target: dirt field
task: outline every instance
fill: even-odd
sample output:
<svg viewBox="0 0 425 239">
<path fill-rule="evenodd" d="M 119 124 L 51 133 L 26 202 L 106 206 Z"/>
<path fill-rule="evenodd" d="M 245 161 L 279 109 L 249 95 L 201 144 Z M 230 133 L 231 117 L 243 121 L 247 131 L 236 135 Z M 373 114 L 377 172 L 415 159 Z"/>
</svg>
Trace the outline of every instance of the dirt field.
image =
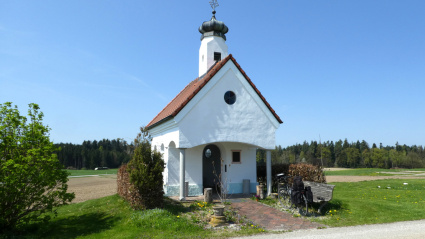
<svg viewBox="0 0 425 239">
<path fill-rule="evenodd" d="M 115 194 L 117 193 L 116 175 L 107 175 L 103 176 L 83 177 L 70 178 L 68 183 L 69 189 L 68 187 L 69 192 L 74 192 L 76 196 L 72 203 L 77 203 L 82 202 L 87 200 L 99 198 Z M 387 179 L 425 179 L 425 176 L 423 174 L 415 176 L 405 175 L 387 176 L 326 176 L 327 181 L 328 183 L 337 182 L 354 182 L 374 180 Z"/>
<path fill-rule="evenodd" d="M 373 180 L 392 179 L 425 179 L 425 177 L 417 176 L 326 176 L 326 179 L 327 183 L 338 182 L 350 182 L 369 181 Z"/>
<path fill-rule="evenodd" d="M 108 175 L 104 176 L 82 177 L 74 177 L 69 179 L 68 184 L 68 192 L 74 192 L 76 197 L 71 203 L 77 203 L 82 202 L 87 200 L 99 198 L 115 194 L 117 193 L 117 188 L 116 175 Z"/>
</svg>

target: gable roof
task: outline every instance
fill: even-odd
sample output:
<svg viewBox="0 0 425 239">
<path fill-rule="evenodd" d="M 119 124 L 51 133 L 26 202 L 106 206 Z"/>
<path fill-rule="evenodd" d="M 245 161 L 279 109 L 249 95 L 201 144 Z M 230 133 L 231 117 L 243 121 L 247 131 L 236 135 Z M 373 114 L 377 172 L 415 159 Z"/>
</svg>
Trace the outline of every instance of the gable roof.
<svg viewBox="0 0 425 239">
<path fill-rule="evenodd" d="M 233 57 L 230 53 L 227 57 L 218 62 L 203 76 L 197 78 L 191 82 L 151 121 L 146 127 L 150 129 L 176 116 L 188 103 L 215 75 L 230 59 L 242 74 L 247 81 L 249 83 L 271 112 L 279 123 L 283 123 L 283 122 L 270 105 L 263 96 Z"/>
</svg>

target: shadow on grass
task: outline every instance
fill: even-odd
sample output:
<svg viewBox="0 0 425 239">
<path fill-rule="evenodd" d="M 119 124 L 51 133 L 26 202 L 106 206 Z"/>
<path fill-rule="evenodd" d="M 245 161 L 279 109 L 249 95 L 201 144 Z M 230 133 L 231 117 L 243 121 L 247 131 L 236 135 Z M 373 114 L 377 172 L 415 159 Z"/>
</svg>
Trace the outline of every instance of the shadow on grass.
<svg viewBox="0 0 425 239">
<path fill-rule="evenodd" d="M 168 211 L 174 215 L 179 215 L 177 214 L 183 213 L 189 211 L 190 211 L 190 209 L 185 207 L 179 202 L 177 202 L 169 198 L 165 197 L 164 198 L 164 209 Z"/>
<path fill-rule="evenodd" d="M 53 219 L 45 224 L 41 223 L 34 223 L 23 227 L 18 231 L 9 231 L 0 236 L 1 239 L 18 238 L 56 238 L 69 239 L 84 235 L 88 235 L 106 230 L 114 226 L 121 218 L 116 216 L 111 216 L 102 212 L 98 212 L 96 213 L 88 213 L 83 215 L 70 217 L 61 219 Z"/>
<path fill-rule="evenodd" d="M 322 209 L 321 211 L 321 215 L 325 215 L 327 211 L 334 210 L 339 210 L 344 208 L 344 206 L 341 200 L 335 199 L 333 199 L 327 203 Z M 320 207 L 320 204 L 318 203 L 314 203 L 313 206 L 316 210 Z"/>
<path fill-rule="evenodd" d="M 41 234 L 40 236 L 44 238 L 61 238 L 65 239 L 70 238 L 74 238 L 83 235 L 89 235 L 94 233 L 98 233 L 104 230 L 109 229 L 114 226 L 117 221 L 122 218 L 115 216 L 111 216 L 105 213 L 101 212 L 96 213 L 88 213 L 83 215 L 77 216 L 72 216 L 67 218 L 54 220 L 47 224 L 45 228 L 40 228 Z"/>
</svg>

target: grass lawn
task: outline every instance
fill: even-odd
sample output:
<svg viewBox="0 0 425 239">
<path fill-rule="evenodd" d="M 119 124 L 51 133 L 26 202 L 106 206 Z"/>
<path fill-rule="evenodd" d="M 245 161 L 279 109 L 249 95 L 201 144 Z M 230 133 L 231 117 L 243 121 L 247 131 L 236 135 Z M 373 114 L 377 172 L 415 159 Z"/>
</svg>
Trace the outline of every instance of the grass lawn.
<svg viewBox="0 0 425 239">
<path fill-rule="evenodd" d="M 347 226 L 367 224 L 385 223 L 414 220 L 425 219 L 425 180 L 407 179 L 389 179 L 385 180 L 367 181 L 351 183 L 331 183 L 336 185 L 334 191 L 333 198 L 326 207 L 326 213 L 325 217 L 320 219 L 316 218 L 317 221 L 331 226 Z"/>
<path fill-rule="evenodd" d="M 326 176 L 390 176 L 395 174 L 387 174 L 384 172 L 389 172 L 393 173 L 409 171 L 420 171 L 425 172 L 425 168 L 413 169 L 390 169 L 370 168 L 362 168 L 358 169 L 353 169 L 334 171 L 326 171 L 324 172 Z"/>
<path fill-rule="evenodd" d="M 122 199 L 117 195 L 106 197 L 75 204 L 68 205 L 58 208 L 58 216 L 47 223 L 37 223 L 31 224 L 23 228 L 19 234 L 13 232 L 13 236 L 25 238 L 61 238 L 65 239 L 70 238 L 219 238 L 242 235 L 241 236 L 261 233 L 265 230 L 253 227 L 249 224 L 243 225 L 240 231 L 228 229 L 215 230 L 211 229 L 204 229 L 206 222 L 203 218 L 210 213 L 211 205 L 206 205 L 201 203 L 183 204 L 166 199 L 166 205 L 164 209 L 157 209 L 141 211 L 135 211 Z M 0 235 L 0 238 L 12 238 L 9 233 L 5 235 Z"/>
<path fill-rule="evenodd" d="M 67 170 L 69 169 L 65 170 L 70 173 L 70 176 L 75 176 L 92 175 L 109 174 L 117 174 L 118 169 L 114 169 L 100 170 Z"/>
</svg>

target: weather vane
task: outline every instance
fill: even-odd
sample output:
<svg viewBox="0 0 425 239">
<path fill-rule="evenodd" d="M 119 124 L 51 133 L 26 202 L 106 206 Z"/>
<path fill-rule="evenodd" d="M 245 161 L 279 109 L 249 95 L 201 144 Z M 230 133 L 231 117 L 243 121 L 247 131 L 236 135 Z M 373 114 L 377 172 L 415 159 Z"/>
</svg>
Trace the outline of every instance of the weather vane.
<svg viewBox="0 0 425 239">
<path fill-rule="evenodd" d="M 218 0 L 212 0 L 209 2 L 214 12 L 215 12 L 215 8 L 219 6 L 218 2 L 216 1 Z"/>
</svg>

